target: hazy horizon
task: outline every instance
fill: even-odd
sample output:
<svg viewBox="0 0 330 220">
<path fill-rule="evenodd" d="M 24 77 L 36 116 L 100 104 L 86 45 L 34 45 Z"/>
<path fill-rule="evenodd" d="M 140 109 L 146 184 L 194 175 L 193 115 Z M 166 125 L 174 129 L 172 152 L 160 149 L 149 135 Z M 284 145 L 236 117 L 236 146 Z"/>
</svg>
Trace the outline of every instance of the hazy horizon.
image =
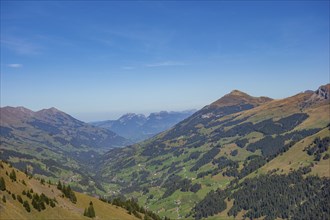
<svg viewBox="0 0 330 220">
<path fill-rule="evenodd" d="M 238 2 L 220 1 L 185 1 L 181 2 L 169 1 L 108 1 L 73 1 L 69 2 L 55 1 L 1 1 L 1 106 L 23 106 L 33 110 L 55 107 L 83 121 L 93 121 L 115 119 L 128 112 L 147 114 L 151 112 L 199 109 L 235 89 L 240 90 L 254 96 L 266 96 L 277 99 L 287 97 L 306 90 L 314 90 L 329 81 L 329 1 L 265 1 Z"/>
<path fill-rule="evenodd" d="M 134 109 L 127 111 L 111 111 L 111 108 L 109 111 L 87 112 L 64 112 L 78 119 L 79 120 L 86 122 L 94 122 L 110 120 L 116 120 L 120 118 L 122 116 L 126 114 L 132 113 L 137 114 L 142 114 L 146 116 L 147 117 L 152 113 L 160 112 L 163 111 L 172 112 L 193 111 L 197 111 L 216 100 L 213 100 L 213 101 L 202 106 L 198 106 L 194 108 L 182 109 L 158 109 L 142 111 L 137 110 L 135 111 Z M 44 109 L 48 109 L 53 107 L 62 111 L 64 110 L 55 106 L 46 106 L 39 109 L 36 109 L 30 108 L 26 106 L 9 106 L 12 107 L 24 107 L 29 109 L 33 111 L 38 111 Z M 314 91 L 316 89 L 306 89 L 301 91 L 294 94 L 289 95 L 289 96 L 293 96 L 301 92 L 304 92 L 310 90 Z M 277 99 L 286 98 L 288 97 L 281 97 Z M 229 92 L 227 93 L 222 95 L 219 99 L 224 95 L 228 94 Z M 325 83 L 319 86 L 328 84 L 326 83 Z M 5 106 L 0 106 L 1 107 L 7 107 Z M 258 97 L 262 96 L 264 95 L 260 95 Z M 274 97 L 270 97 L 268 98 L 272 98 Z"/>
</svg>

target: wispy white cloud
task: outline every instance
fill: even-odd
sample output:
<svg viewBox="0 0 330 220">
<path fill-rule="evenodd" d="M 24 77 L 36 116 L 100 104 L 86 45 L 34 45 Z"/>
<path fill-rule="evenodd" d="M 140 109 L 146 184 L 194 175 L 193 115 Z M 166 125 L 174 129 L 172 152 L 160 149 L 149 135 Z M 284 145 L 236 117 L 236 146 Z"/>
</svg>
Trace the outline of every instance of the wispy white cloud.
<svg viewBox="0 0 330 220">
<path fill-rule="evenodd" d="M 31 55 L 40 54 L 41 52 L 41 47 L 38 45 L 30 41 L 25 40 L 25 39 L 18 38 L 14 37 L 16 38 L 6 38 L 2 40 L 1 41 L 1 46 L 5 47 L 14 52 L 21 55 Z"/>
<path fill-rule="evenodd" d="M 185 63 L 176 61 L 163 61 L 165 62 L 152 63 L 144 65 L 147 67 L 159 67 L 174 66 L 182 66 L 186 65 Z"/>
<path fill-rule="evenodd" d="M 127 70 L 131 70 L 135 69 L 135 67 L 129 66 L 123 66 L 122 69 Z"/>
<path fill-rule="evenodd" d="M 20 68 L 24 65 L 16 63 L 15 63 L 11 64 L 6 65 L 11 68 Z"/>
</svg>

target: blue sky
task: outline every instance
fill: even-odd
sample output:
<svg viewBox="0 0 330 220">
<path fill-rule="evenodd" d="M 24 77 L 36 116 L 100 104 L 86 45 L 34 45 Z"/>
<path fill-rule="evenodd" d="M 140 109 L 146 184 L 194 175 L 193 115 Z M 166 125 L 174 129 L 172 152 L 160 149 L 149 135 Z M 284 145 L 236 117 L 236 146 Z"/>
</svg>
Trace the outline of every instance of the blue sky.
<svg viewBox="0 0 330 220">
<path fill-rule="evenodd" d="M 1 106 L 24 106 L 33 110 L 38 110 L 54 106 L 84 121 L 90 121 L 116 118 L 127 112 L 146 113 L 163 110 L 182 110 L 203 107 L 234 89 L 238 89 L 255 96 L 268 96 L 274 98 L 283 98 L 308 89 L 316 90 L 318 86 L 329 82 L 329 1 L 132 1 L 48 1 L 44 2 L 32 1 L 1 1 Z"/>
</svg>

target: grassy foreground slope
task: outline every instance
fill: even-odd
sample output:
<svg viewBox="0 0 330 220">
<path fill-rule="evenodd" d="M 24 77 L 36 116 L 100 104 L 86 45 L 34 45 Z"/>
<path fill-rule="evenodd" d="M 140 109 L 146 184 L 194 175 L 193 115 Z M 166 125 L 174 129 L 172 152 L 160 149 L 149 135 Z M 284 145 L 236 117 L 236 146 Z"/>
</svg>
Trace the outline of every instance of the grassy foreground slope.
<svg viewBox="0 0 330 220">
<path fill-rule="evenodd" d="M 84 216 L 84 209 L 88 207 L 90 202 L 92 202 L 96 215 L 95 219 L 116 219 L 131 220 L 138 219 L 133 216 L 128 214 L 126 210 L 101 201 L 98 199 L 81 193 L 75 192 L 77 199 L 76 205 L 67 198 L 63 198 L 61 191 L 57 189 L 56 185 L 48 184 L 47 181 L 43 184 L 38 180 L 34 178 L 30 178 L 24 173 L 12 167 L 6 163 L 0 161 L 0 178 L 3 178 L 5 183 L 6 188 L 5 192 L 0 190 L 0 219 L 91 219 Z M 36 193 L 39 195 L 44 194 L 50 199 L 56 199 L 55 208 L 47 205 L 45 210 L 37 211 L 32 205 L 32 200 L 25 195 L 22 194 L 23 191 L 31 191 L 32 188 L 33 194 Z M 19 195 L 23 201 L 28 201 L 31 211 L 29 212 L 22 206 L 24 205 L 17 200 Z M 13 181 L 9 176 L 13 170 L 16 174 L 16 181 Z M 6 202 L 3 201 L 3 197 L 5 197 Z M 12 198 L 14 194 L 16 199 Z"/>
</svg>

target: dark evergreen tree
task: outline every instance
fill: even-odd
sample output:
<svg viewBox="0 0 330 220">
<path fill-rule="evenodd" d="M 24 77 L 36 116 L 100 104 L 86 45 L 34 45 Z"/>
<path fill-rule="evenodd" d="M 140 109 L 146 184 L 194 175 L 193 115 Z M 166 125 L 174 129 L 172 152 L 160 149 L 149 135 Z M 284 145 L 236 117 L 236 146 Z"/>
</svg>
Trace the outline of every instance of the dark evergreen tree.
<svg viewBox="0 0 330 220">
<path fill-rule="evenodd" d="M 93 208 L 93 204 L 94 203 L 90 202 L 88 210 L 89 216 L 92 218 L 96 216 L 95 213 L 94 206 Z"/>
<path fill-rule="evenodd" d="M 84 212 L 84 216 L 91 217 L 89 218 L 94 218 L 96 216 L 95 213 L 95 212 L 92 201 L 90 201 L 89 206 L 88 208 L 85 208 Z"/>
<path fill-rule="evenodd" d="M 32 195 L 29 190 L 28 192 L 27 190 L 26 196 L 30 199 L 32 199 Z"/>
<path fill-rule="evenodd" d="M 17 200 L 21 203 L 23 203 L 23 200 L 21 196 L 19 195 L 17 195 Z"/>
<path fill-rule="evenodd" d="M 77 201 L 77 199 L 74 192 L 72 190 L 69 184 L 67 188 L 67 193 L 66 197 L 68 197 L 72 203 L 76 203 Z"/>
<path fill-rule="evenodd" d="M 28 201 L 25 200 L 23 204 L 23 207 L 25 207 L 26 211 L 29 212 L 31 211 L 30 206 L 28 202 Z"/>
<path fill-rule="evenodd" d="M 40 212 L 41 211 L 45 209 L 46 209 L 45 203 L 44 196 L 40 196 L 36 193 L 33 194 L 32 205 L 33 207 Z"/>
<path fill-rule="evenodd" d="M 13 170 L 15 169 L 13 169 L 10 174 L 9 177 L 10 177 L 12 181 L 16 181 L 16 172 Z"/>
<path fill-rule="evenodd" d="M 6 190 L 6 186 L 5 181 L 3 177 L 0 177 L 0 189 L 1 191 L 5 191 Z"/>
<path fill-rule="evenodd" d="M 57 189 L 62 190 L 62 185 L 60 181 L 59 182 L 58 180 Z"/>
<path fill-rule="evenodd" d="M 54 200 L 51 199 L 49 203 L 49 204 L 53 209 L 56 205 L 55 203 Z"/>
</svg>

